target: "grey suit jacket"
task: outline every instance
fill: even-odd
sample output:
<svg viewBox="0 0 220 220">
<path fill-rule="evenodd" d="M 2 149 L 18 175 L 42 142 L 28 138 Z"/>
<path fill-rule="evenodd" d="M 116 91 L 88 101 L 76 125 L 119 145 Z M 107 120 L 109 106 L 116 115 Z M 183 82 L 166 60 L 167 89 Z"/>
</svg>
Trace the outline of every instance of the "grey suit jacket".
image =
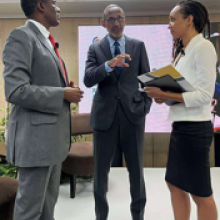
<svg viewBox="0 0 220 220">
<path fill-rule="evenodd" d="M 55 53 L 37 27 L 33 23 L 29 22 L 24 26 L 20 27 L 11 32 L 6 42 L 3 54 L 3 60 L 5 67 L 4 71 L 5 89 L 5 93 L 7 101 L 12 103 L 9 124 L 8 137 L 6 141 L 7 151 L 7 160 L 20 167 L 29 167 L 48 166 L 62 162 L 65 158 L 68 152 L 70 145 L 70 104 L 63 99 L 65 83 L 60 64 L 58 59 Z"/>
<path fill-rule="evenodd" d="M 109 129 L 113 121 L 118 102 L 118 97 L 120 97 L 120 101 L 129 120 L 134 124 L 139 124 L 145 120 L 145 116 L 149 111 L 151 104 L 151 99 L 147 97 L 146 93 L 142 93 L 138 91 L 139 84 L 138 81 L 137 76 L 150 70 L 149 63 L 144 43 L 138 40 L 125 37 L 125 52 L 131 55 L 132 60 L 129 64 L 129 68 L 124 68 L 119 79 L 117 77 L 115 71 L 111 72 L 108 77 L 105 70 L 105 61 L 112 59 L 109 43 L 107 36 L 100 41 L 90 46 L 86 63 L 84 82 L 87 87 L 91 87 L 98 84 L 96 93 L 94 97 L 91 115 L 91 125 L 94 129 L 104 131 Z"/>
</svg>

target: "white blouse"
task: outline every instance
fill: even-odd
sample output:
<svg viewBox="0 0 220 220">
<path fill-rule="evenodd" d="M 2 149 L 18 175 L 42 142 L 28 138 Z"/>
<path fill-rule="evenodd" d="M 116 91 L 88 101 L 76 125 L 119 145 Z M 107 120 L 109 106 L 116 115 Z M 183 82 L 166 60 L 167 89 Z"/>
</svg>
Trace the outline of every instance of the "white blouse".
<svg viewBox="0 0 220 220">
<path fill-rule="evenodd" d="M 207 121 L 211 120 L 211 101 L 213 97 L 215 84 L 216 74 L 217 55 L 214 47 L 212 43 L 204 38 L 202 34 L 198 34 L 198 35 L 191 39 L 191 40 L 185 49 L 185 56 L 181 57 L 175 68 L 179 71 L 182 76 L 196 89 L 192 92 L 186 92 L 182 93 L 184 101 L 184 103 L 180 103 L 172 106 L 170 108 L 168 119 L 170 121 Z"/>
</svg>

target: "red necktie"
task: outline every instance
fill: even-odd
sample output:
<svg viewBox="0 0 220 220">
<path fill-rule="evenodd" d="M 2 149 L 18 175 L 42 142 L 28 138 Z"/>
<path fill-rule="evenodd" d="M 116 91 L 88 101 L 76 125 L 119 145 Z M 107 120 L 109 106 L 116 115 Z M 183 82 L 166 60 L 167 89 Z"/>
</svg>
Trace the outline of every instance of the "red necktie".
<svg viewBox="0 0 220 220">
<path fill-rule="evenodd" d="M 54 48 L 54 50 L 59 60 L 61 67 L 65 80 L 66 85 L 68 85 L 67 80 L 65 68 L 64 69 L 63 63 L 59 54 L 58 48 L 56 48 L 55 43 L 55 41 L 52 35 L 50 33 L 49 38 L 49 39 L 52 44 Z"/>
</svg>

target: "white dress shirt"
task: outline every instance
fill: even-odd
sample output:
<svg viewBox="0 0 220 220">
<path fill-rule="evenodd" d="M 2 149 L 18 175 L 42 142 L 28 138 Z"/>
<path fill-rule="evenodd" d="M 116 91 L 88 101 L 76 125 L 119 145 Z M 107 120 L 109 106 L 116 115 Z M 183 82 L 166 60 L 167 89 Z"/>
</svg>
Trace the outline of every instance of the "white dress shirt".
<svg viewBox="0 0 220 220">
<path fill-rule="evenodd" d="M 46 40 L 51 47 L 52 49 L 53 47 L 53 46 L 49 39 L 50 32 L 40 23 L 32 19 L 30 19 L 26 22 L 32 22 L 39 30 L 46 39 Z"/>
<path fill-rule="evenodd" d="M 170 107 L 168 119 L 170 121 L 207 121 L 211 120 L 211 101 L 213 97 L 215 84 L 216 74 L 217 55 L 214 47 L 211 42 L 205 39 L 201 33 L 193 37 L 185 49 L 185 56 L 181 57 L 175 68 L 179 71 L 182 76 L 196 89 L 192 92 L 186 92 L 182 93 L 184 101 L 184 103 L 177 104 Z"/>
</svg>

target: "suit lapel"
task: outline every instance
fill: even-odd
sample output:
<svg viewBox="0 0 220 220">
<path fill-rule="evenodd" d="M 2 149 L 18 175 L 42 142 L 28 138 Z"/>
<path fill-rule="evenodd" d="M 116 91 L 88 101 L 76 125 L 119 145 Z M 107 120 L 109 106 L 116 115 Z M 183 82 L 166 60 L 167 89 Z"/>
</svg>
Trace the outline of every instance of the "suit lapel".
<svg viewBox="0 0 220 220">
<path fill-rule="evenodd" d="M 39 30 L 33 23 L 29 22 L 26 25 L 30 28 L 35 32 L 37 37 L 44 46 L 51 54 L 55 61 L 59 69 L 60 75 L 63 80 L 64 80 L 65 84 L 66 84 L 63 72 L 62 73 L 62 69 L 60 63 L 60 62 L 55 52 L 50 46 L 43 35 L 42 34 Z"/>
<path fill-rule="evenodd" d="M 108 61 L 112 59 L 113 58 L 111 52 L 110 48 L 110 44 L 106 35 L 100 42 L 100 47 L 104 54 L 106 59 L 104 60 Z M 115 74 L 113 74 L 116 80 L 118 80 L 117 75 L 116 77 L 116 72 L 114 71 Z"/>
<path fill-rule="evenodd" d="M 64 60 L 61 58 L 64 68 L 66 74 L 66 78 L 67 82 L 66 81 L 67 85 L 65 86 L 69 87 L 70 85 L 70 83 L 67 71 Z"/>
<path fill-rule="evenodd" d="M 132 59 L 133 56 L 133 53 L 135 45 L 133 41 L 129 38 L 126 36 L 125 37 L 125 53 L 130 55 Z M 118 80 L 122 80 L 121 79 L 125 74 L 126 76 L 125 72 L 130 69 L 129 68 L 128 66 L 128 68 L 127 67 L 123 68 L 123 69 L 121 73 L 120 79 Z M 125 59 L 125 63 L 130 63 L 130 61 L 126 60 Z"/>
<path fill-rule="evenodd" d="M 111 53 L 110 48 L 109 42 L 107 38 L 107 36 L 106 36 L 101 40 L 100 45 L 100 47 L 104 54 L 105 54 L 106 60 L 111 60 L 113 58 Z M 132 58 L 135 45 L 133 41 L 129 38 L 125 36 L 125 53 L 130 55 L 131 57 Z M 129 69 L 129 67 L 127 68 L 123 68 L 122 73 L 121 71 L 121 75 L 119 79 L 118 78 L 116 75 L 116 72 L 115 75 L 116 79 L 121 80 L 121 79 L 125 74 L 126 76 L 125 72 Z M 130 61 L 126 60 L 125 61 L 126 63 L 130 63 Z"/>
<path fill-rule="evenodd" d="M 109 42 L 107 38 L 107 36 L 103 38 L 100 43 L 100 47 L 103 52 L 104 52 L 106 59 L 107 60 L 111 60 L 113 58 L 110 50 L 110 46 Z"/>
</svg>

